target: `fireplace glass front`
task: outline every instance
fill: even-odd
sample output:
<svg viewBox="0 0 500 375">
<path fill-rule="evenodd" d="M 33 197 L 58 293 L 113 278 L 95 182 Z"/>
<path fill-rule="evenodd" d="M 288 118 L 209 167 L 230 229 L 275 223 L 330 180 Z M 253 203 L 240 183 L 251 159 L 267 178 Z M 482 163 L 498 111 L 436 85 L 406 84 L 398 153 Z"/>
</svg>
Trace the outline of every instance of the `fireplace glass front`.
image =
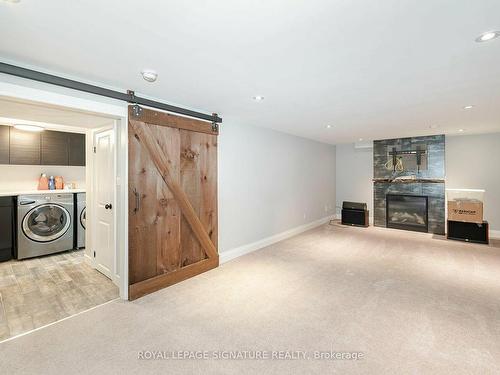
<svg viewBox="0 0 500 375">
<path fill-rule="evenodd" d="M 386 197 L 386 226 L 389 228 L 401 229 L 424 232 L 428 231 L 428 196 L 402 195 L 388 194 Z"/>
</svg>

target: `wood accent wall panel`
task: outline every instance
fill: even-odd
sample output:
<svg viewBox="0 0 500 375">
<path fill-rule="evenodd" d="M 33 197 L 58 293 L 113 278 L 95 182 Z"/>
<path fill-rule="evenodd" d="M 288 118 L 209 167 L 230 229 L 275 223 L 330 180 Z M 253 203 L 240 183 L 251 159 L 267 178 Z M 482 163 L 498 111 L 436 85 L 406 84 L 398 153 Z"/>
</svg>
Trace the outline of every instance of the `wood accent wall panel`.
<svg viewBox="0 0 500 375">
<path fill-rule="evenodd" d="M 129 288 L 130 299 L 135 299 L 145 294 L 218 266 L 217 241 L 217 135 L 185 129 L 187 128 L 208 131 L 212 125 L 201 121 L 161 113 L 154 115 L 148 109 L 147 115 L 136 119 L 130 116 L 129 123 Z"/>
</svg>

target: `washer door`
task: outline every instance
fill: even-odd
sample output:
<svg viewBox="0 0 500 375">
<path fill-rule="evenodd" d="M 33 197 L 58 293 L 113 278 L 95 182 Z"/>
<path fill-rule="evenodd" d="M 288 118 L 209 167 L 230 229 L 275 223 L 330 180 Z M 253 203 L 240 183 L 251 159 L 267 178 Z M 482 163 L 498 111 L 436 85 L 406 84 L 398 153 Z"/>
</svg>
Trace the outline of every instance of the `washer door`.
<svg viewBox="0 0 500 375">
<path fill-rule="evenodd" d="M 84 207 L 80 215 L 80 223 L 84 230 L 85 228 L 86 230 L 86 207 Z"/>
<path fill-rule="evenodd" d="M 50 242 L 56 240 L 65 234 L 70 226 L 71 222 L 70 212 L 63 207 L 57 204 L 47 203 L 36 207 L 30 210 L 25 216 L 22 223 L 22 228 L 25 235 L 31 240 L 39 242 Z"/>
</svg>

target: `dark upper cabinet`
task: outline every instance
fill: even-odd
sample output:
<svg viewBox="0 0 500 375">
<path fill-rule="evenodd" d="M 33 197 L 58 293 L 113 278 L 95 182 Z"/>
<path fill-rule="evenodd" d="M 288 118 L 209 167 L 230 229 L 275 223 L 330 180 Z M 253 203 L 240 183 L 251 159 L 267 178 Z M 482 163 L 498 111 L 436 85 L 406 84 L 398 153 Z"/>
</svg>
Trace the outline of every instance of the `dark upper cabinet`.
<svg viewBox="0 0 500 375">
<path fill-rule="evenodd" d="M 27 165 L 40 165 L 40 146 L 41 134 L 38 132 L 33 132 L 20 130 L 10 127 L 10 164 Z"/>
<path fill-rule="evenodd" d="M 0 164 L 44 165 L 79 166 L 85 166 L 85 134 L 73 133 L 45 130 L 41 132 L 33 132 L 20 130 L 7 126 L 0 126 Z"/>
<path fill-rule="evenodd" d="M 68 133 L 69 137 L 69 165 L 74 166 L 85 166 L 86 162 L 85 155 L 85 134 Z"/>
<path fill-rule="evenodd" d="M 0 126 L 0 164 L 9 164 L 9 126 Z"/>
<path fill-rule="evenodd" d="M 41 165 L 63 165 L 67 166 L 69 159 L 69 133 L 54 131 L 43 131 L 41 134 Z"/>
</svg>

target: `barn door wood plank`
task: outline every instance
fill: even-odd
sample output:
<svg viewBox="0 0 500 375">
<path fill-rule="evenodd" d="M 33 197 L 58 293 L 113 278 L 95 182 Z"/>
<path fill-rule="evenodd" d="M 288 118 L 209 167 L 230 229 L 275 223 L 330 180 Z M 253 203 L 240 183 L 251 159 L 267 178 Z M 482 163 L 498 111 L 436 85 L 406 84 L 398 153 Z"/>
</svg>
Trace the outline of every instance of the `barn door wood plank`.
<svg viewBox="0 0 500 375">
<path fill-rule="evenodd" d="M 200 155 L 198 165 L 198 169 L 200 173 L 200 197 L 199 218 L 210 237 L 216 248 L 218 248 L 218 232 L 217 209 L 217 137 L 212 135 L 197 133 L 197 137 L 200 147 Z"/>
<path fill-rule="evenodd" d="M 129 286 L 129 298 L 133 300 L 163 288 L 169 286 L 197 275 L 203 272 L 205 272 L 218 266 L 218 259 L 214 258 L 208 258 L 196 263 L 189 265 L 169 274 L 164 274 L 138 282 Z"/>
<path fill-rule="evenodd" d="M 198 133 L 182 130 L 180 132 L 181 136 L 180 147 L 181 173 L 180 178 L 181 189 L 185 192 L 198 216 L 200 219 L 201 189 L 200 172 L 198 166 L 199 161 L 201 157 L 200 152 L 200 146 L 197 140 Z M 205 258 L 205 253 L 187 221 L 184 217 L 181 223 L 181 235 L 182 265 L 184 266 L 195 263 Z"/>
<path fill-rule="evenodd" d="M 151 161 L 147 154 L 141 151 L 141 146 L 138 140 L 133 137 L 129 137 L 129 283 L 135 283 L 153 277 L 157 275 L 157 229 L 154 224 L 156 217 L 157 176 L 155 172 L 151 167 Z M 141 209 L 136 211 L 136 205 L 140 205 Z M 133 130 L 129 126 L 129 131 Z"/>
<path fill-rule="evenodd" d="M 173 177 L 170 170 L 168 159 L 160 146 L 156 140 L 153 133 L 146 124 L 130 119 L 129 122 L 138 140 L 144 147 L 149 156 L 153 162 L 161 177 L 170 190 L 178 205 L 184 217 L 190 225 L 193 232 L 196 237 L 209 258 L 218 259 L 217 250 L 209 235 L 205 229 L 196 212 L 191 204 L 187 195 L 185 194 L 180 185 Z"/>
<path fill-rule="evenodd" d="M 214 130 L 211 123 L 190 118 L 163 112 L 161 112 L 145 108 L 136 116 L 129 106 L 129 118 L 132 118 L 136 121 L 144 122 L 145 123 L 176 128 L 183 129 L 195 132 L 204 133 L 214 135 L 218 135 L 218 130 Z"/>
<path fill-rule="evenodd" d="M 180 208 L 175 199 L 172 193 L 161 178 L 158 178 L 158 172 L 153 162 L 147 153 L 146 154 L 151 163 L 150 167 L 156 177 L 157 183 L 157 208 L 155 226 L 156 224 L 157 248 L 157 275 L 175 271 L 181 267 L 181 238 L 180 225 L 182 217 Z M 166 156 L 170 171 L 173 180 L 178 182 L 180 179 L 180 157 L 177 151 L 180 146 L 180 134 L 179 129 L 169 127 L 149 126 L 158 144 Z"/>
<path fill-rule="evenodd" d="M 182 130 L 180 131 L 181 137 L 180 147 L 181 159 L 181 186 L 188 196 L 202 224 L 215 246 L 217 246 L 217 137 L 212 135 Z M 195 238 L 190 233 L 191 229 L 187 222 L 181 222 L 182 240 L 182 253 L 184 264 L 190 264 L 204 258 L 204 254 Z"/>
</svg>

